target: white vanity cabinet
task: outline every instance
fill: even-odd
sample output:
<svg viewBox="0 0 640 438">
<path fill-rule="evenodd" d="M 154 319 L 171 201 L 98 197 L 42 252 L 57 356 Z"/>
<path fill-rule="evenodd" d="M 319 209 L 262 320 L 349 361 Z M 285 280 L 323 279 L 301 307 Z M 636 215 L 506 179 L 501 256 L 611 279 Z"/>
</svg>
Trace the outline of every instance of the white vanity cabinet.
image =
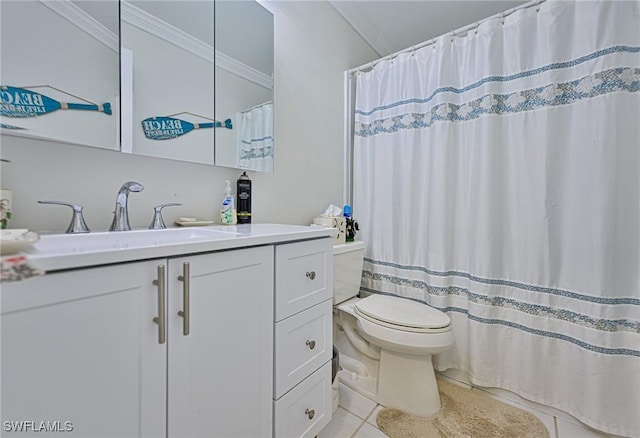
<svg viewBox="0 0 640 438">
<path fill-rule="evenodd" d="M 83 437 L 269 437 L 272 432 L 273 330 L 273 245 L 177 258 L 161 259 L 60 272 L 2 286 L 2 421 L 24 422 L 33 420 L 37 429 L 46 421 L 59 429 L 73 428 L 64 435 Z M 45 437 L 60 434 L 35 431 L 19 435 Z M 162 304 L 165 320 L 160 321 Z"/>
<path fill-rule="evenodd" d="M 275 246 L 275 278 L 276 290 L 274 316 L 275 328 L 274 437 L 314 437 L 329 423 L 332 413 L 331 377 L 332 339 L 333 257 L 331 239 L 318 239 Z"/>
<path fill-rule="evenodd" d="M 0 411 L 2 433 L 41 438 L 61 435 L 80 437 L 174 438 L 221 437 L 229 438 L 298 437 L 315 436 L 331 419 L 331 303 L 333 292 L 332 231 L 318 228 L 270 224 L 260 224 L 225 228 L 186 234 L 185 243 L 163 243 L 161 234 L 149 234 L 148 244 L 139 243 L 146 233 L 102 235 L 43 236 L 30 255 L 46 275 L 3 285 L 0 292 L 1 354 Z"/>
<path fill-rule="evenodd" d="M 61 435 L 56 429 L 70 432 L 62 435 L 80 437 L 160 437 L 165 435 L 166 406 L 164 381 L 166 377 L 166 345 L 158 344 L 157 330 L 152 321 L 158 312 L 156 288 L 152 283 L 156 275 L 156 263 L 147 261 L 54 273 L 20 282 L 3 284 L 1 291 L 1 413 L 4 432 L 9 435 L 21 428 L 25 431 L 14 435 L 43 437 Z"/>
</svg>

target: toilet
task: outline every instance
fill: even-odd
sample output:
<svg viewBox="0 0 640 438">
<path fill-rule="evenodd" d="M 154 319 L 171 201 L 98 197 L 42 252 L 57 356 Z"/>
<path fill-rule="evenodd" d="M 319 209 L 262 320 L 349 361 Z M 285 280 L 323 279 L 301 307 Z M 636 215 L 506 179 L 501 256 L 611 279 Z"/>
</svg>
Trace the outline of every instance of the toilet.
<svg viewBox="0 0 640 438">
<path fill-rule="evenodd" d="M 334 245 L 334 309 L 333 328 L 334 344 L 339 352 L 341 370 L 337 373 L 339 381 L 355 391 L 384 406 L 397 408 L 414 415 L 425 417 L 435 414 L 441 407 L 440 399 L 431 356 L 445 351 L 453 345 L 453 337 L 450 327 L 450 318 L 444 313 L 425 304 L 400 297 L 376 294 L 363 298 L 356 298 L 360 288 L 365 245 L 363 241 Z"/>
</svg>

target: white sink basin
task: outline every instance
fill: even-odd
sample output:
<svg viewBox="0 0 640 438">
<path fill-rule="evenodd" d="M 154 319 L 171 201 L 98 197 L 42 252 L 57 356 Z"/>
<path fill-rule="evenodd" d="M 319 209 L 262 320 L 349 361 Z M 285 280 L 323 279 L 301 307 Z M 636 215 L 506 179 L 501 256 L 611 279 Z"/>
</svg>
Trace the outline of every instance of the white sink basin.
<svg viewBox="0 0 640 438">
<path fill-rule="evenodd" d="M 210 228 L 169 228 L 156 230 L 136 230 L 120 232 L 99 232 L 83 234 L 73 234 L 41 235 L 40 240 L 24 252 L 34 255 L 55 255 L 99 252 L 186 244 L 195 242 L 228 239 L 240 234 L 230 230 L 229 231 Z"/>
</svg>

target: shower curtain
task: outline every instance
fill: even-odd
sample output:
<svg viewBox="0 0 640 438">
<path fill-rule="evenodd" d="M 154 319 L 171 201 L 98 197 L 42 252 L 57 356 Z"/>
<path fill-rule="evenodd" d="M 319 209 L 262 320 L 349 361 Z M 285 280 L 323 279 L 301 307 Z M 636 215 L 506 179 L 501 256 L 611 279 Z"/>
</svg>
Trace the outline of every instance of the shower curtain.
<svg viewBox="0 0 640 438">
<path fill-rule="evenodd" d="M 271 102 L 267 102 L 258 106 L 236 114 L 237 144 L 237 164 L 239 168 L 270 172 L 273 168 L 273 106 Z"/>
<path fill-rule="evenodd" d="M 456 368 L 468 372 L 473 384 L 508 389 L 527 399 L 561 409 L 596 429 L 627 436 L 640 436 L 640 24 L 640 1 L 548 1 L 484 21 L 465 35 L 442 35 L 435 43 L 380 62 L 367 72 L 357 72 L 354 124 L 354 212 L 367 246 L 361 291 L 371 293 L 391 294 L 424 302 L 449 314 L 456 344 L 448 351 L 433 358 L 436 369 Z"/>
</svg>

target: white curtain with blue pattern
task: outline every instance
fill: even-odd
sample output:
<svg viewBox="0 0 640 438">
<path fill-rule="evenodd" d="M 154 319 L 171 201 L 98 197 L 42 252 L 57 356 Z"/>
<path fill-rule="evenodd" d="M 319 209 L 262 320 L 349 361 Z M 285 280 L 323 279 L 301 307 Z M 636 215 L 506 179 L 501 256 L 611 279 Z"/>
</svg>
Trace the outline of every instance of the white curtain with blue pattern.
<svg viewBox="0 0 640 438">
<path fill-rule="evenodd" d="M 273 172 L 273 105 L 270 101 L 266 103 L 236 114 L 237 144 L 237 167 L 244 169 L 267 172 Z"/>
<path fill-rule="evenodd" d="M 433 360 L 437 369 L 455 368 L 468 372 L 474 384 L 511 390 L 530 400 L 561 409 L 596 429 L 625 436 L 640 436 L 640 2 L 636 1 L 549 1 L 488 21 L 463 36 L 443 36 L 434 44 L 379 63 L 370 71 L 357 73 L 354 139 L 354 212 L 367 245 L 362 291 L 396 295 L 423 301 L 450 315 L 456 345 Z"/>
</svg>

